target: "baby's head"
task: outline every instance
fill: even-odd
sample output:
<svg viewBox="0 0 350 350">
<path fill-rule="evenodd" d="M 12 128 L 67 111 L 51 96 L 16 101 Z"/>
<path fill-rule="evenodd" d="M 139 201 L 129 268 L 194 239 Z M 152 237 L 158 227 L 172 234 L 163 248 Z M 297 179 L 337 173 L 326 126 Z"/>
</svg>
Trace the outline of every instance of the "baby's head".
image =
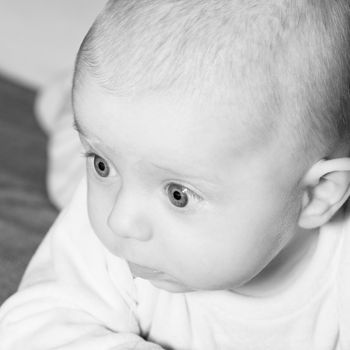
<svg viewBox="0 0 350 350">
<path fill-rule="evenodd" d="M 248 283 L 278 256 L 287 261 L 300 245 L 294 242 L 308 242 L 308 230 L 317 228 L 327 222 L 347 199 L 350 177 L 348 156 L 350 131 L 348 86 L 349 82 L 349 1 L 298 1 L 133 0 L 109 1 L 87 35 L 78 54 L 74 81 L 73 98 L 77 126 L 88 155 L 88 198 L 90 219 L 96 233 L 111 252 L 126 259 L 135 275 L 149 279 L 157 286 L 174 291 L 206 289 L 235 289 Z"/>
</svg>

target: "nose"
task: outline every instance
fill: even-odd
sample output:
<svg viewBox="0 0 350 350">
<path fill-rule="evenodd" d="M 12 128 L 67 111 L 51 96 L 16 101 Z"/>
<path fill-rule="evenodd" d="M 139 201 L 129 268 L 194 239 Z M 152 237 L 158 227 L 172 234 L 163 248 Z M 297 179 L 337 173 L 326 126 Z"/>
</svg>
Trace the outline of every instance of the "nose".
<svg viewBox="0 0 350 350">
<path fill-rule="evenodd" d="M 108 226 L 114 233 L 120 237 L 128 239 L 133 239 L 141 241 L 149 241 L 152 237 L 152 231 L 148 216 L 147 214 L 149 206 L 147 202 L 147 198 L 143 198 L 134 193 L 127 193 L 124 189 L 120 189 L 117 195 L 108 217 Z"/>
</svg>

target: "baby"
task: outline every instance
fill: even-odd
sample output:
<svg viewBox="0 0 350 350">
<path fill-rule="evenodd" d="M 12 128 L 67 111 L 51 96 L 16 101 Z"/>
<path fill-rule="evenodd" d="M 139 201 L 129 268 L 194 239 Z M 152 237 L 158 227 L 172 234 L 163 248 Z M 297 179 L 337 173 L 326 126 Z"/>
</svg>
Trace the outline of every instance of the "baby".
<svg viewBox="0 0 350 350">
<path fill-rule="evenodd" d="M 350 350 L 350 218 L 345 204 L 350 194 L 349 39 L 350 7 L 348 0 L 283 0 L 110 0 L 85 38 L 78 54 L 72 94 L 75 122 L 86 156 L 86 174 L 69 205 L 65 208 L 39 248 L 27 270 L 18 292 L 3 305 L 0 314 L 0 350 L 54 350 L 161 349 L 194 350 L 228 349 L 239 350 Z"/>
</svg>

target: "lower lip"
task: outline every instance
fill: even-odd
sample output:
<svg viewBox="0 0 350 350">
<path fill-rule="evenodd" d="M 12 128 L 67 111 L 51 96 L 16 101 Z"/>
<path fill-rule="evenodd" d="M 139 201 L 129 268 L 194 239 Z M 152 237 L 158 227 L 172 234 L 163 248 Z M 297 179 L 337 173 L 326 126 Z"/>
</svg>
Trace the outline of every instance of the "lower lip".
<svg viewBox="0 0 350 350">
<path fill-rule="evenodd" d="M 142 266 L 129 262 L 128 263 L 129 267 L 132 273 L 135 277 L 138 277 L 151 280 L 159 278 L 162 274 L 162 272 Z"/>
<path fill-rule="evenodd" d="M 160 271 L 152 269 L 129 262 L 128 263 L 131 272 L 134 277 L 138 277 L 143 279 L 148 280 L 157 287 L 163 289 L 167 290 L 171 292 L 179 292 L 183 293 L 192 291 L 194 290 L 178 283 L 164 273 Z"/>
</svg>

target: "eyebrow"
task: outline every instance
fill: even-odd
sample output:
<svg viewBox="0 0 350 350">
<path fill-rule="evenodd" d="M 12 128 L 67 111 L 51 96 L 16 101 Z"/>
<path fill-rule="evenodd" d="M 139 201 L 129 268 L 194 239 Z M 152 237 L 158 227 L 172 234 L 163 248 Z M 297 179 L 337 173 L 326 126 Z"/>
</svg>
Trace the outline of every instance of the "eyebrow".
<svg viewBox="0 0 350 350">
<path fill-rule="evenodd" d="M 165 166 L 161 166 L 152 162 L 151 161 L 151 165 L 155 168 L 163 172 L 174 175 L 175 177 L 182 178 L 187 178 L 194 181 L 198 182 L 207 187 L 209 186 L 209 189 L 214 190 L 218 188 L 220 181 L 216 178 L 206 178 L 206 176 L 200 175 L 196 175 L 188 173 L 185 173 L 179 172 L 174 169 Z"/>
</svg>

